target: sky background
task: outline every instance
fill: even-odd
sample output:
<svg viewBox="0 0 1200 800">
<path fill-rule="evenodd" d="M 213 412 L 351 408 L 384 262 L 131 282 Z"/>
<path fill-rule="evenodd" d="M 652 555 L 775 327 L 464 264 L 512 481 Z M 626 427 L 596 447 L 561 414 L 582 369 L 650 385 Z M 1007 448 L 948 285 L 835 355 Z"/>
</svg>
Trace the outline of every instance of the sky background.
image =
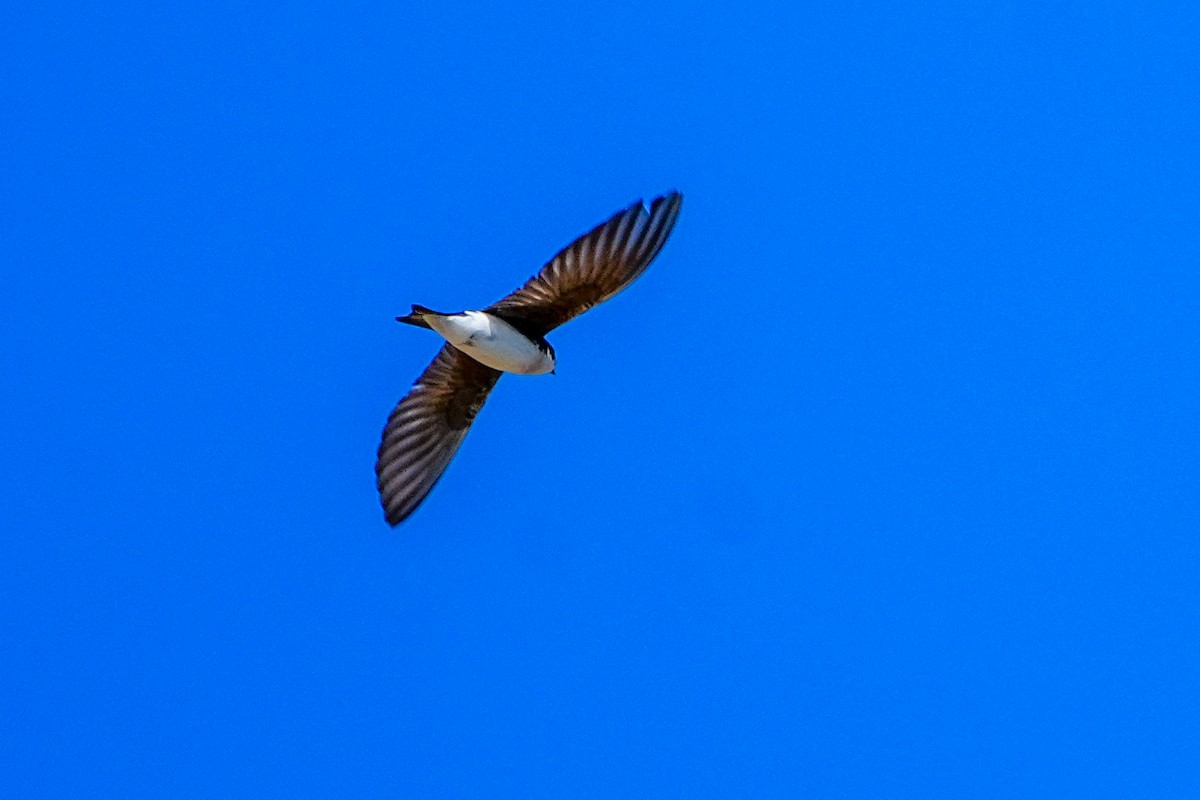
<svg viewBox="0 0 1200 800">
<path fill-rule="evenodd" d="M 1200 746 L 1200 358 L 1200 7 L 1193 3 L 550 3 L 152 4 L 49 2 L 0 10 L 0 729 L 0 793 L 7 797 L 866 797 L 1197 796 Z M 502 379 L 444 480 L 407 524 L 389 530 L 378 506 L 372 465 L 385 417 L 439 348 L 435 336 L 393 322 L 413 302 L 449 309 L 485 306 L 521 283 L 558 249 L 629 202 L 677 187 L 686 197 L 677 229 L 651 270 L 625 294 L 556 332 L 557 377 Z"/>
</svg>

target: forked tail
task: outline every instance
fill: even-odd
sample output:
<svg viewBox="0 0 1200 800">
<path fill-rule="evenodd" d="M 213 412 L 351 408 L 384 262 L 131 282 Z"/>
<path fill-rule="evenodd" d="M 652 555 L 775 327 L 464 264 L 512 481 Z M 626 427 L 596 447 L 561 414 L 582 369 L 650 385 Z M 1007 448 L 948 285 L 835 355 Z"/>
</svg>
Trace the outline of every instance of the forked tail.
<svg viewBox="0 0 1200 800">
<path fill-rule="evenodd" d="M 413 304 L 411 313 L 407 315 L 395 317 L 397 321 L 423 328 L 430 329 L 430 325 L 423 319 L 424 315 L 429 314 L 437 316 L 445 316 L 422 305 Z"/>
</svg>

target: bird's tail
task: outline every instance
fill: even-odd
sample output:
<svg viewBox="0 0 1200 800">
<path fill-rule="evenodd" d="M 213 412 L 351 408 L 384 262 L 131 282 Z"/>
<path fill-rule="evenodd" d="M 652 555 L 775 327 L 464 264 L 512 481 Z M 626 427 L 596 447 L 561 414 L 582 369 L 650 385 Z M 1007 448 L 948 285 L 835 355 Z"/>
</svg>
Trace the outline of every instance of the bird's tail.
<svg viewBox="0 0 1200 800">
<path fill-rule="evenodd" d="M 429 329 L 430 325 L 423 319 L 424 315 L 447 316 L 420 305 L 412 304 L 412 312 L 408 315 L 395 317 L 397 321 L 408 324 Z"/>
</svg>

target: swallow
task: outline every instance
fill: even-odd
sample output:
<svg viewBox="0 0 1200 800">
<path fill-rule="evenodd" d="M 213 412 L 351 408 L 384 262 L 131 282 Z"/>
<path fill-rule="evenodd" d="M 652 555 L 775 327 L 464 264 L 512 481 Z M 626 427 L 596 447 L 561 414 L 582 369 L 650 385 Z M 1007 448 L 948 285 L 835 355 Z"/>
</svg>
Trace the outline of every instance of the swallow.
<svg viewBox="0 0 1200 800">
<path fill-rule="evenodd" d="M 387 522 L 394 527 L 409 517 L 430 493 L 456 453 L 501 374 L 542 375 L 555 372 L 557 355 L 545 337 L 555 328 L 619 293 L 642 275 L 660 251 L 673 228 L 681 208 L 682 194 L 671 192 L 653 200 L 648 209 L 640 200 L 580 237 L 556 255 L 519 289 L 485 309 L 443 313 L 415 304 L 409 314 L 395 318 L 400 322 L 432 330 L 446 340 L 441 350 L 390 415 L 383 432 L 376 465 L 377 485 Z"/>
</svg>

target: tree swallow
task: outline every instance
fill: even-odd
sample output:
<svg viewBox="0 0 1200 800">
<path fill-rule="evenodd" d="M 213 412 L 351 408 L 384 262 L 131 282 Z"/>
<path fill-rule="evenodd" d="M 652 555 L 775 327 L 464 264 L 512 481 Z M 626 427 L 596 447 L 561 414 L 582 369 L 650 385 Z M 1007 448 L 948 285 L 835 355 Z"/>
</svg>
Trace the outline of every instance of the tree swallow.
<svg viewBox="0 0 1200 800">
<path fill-rule="evenodd" d="M 387 522 L 394 527 L 411 515 L 437 483 L 463 441 L 475 417 L 503 371 L 530 376 L 554 372 L 556 355 L 544 336 L 553 329 L 619 293 L 642 274 L 661 250 L 679 215 L 682 197 L 677 191 L 655 199 L 648 210 L 640 200 L 567 246 L 518 290 L 485 309 L 443 314 L 418 305 L 397 321 L 434 330 L 447 342 L 390 416 L 384 430 L 376 465 L 377 483 Z"/>
</svg>

